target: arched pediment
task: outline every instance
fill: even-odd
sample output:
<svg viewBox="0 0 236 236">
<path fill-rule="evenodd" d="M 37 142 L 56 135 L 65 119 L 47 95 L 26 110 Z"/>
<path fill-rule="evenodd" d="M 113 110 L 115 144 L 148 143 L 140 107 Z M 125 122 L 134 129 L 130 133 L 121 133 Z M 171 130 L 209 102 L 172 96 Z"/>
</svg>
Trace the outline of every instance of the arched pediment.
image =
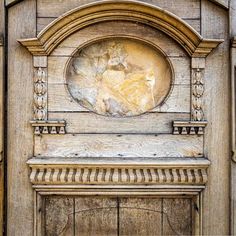
<svg viewBox="0 0 236 236">
<path fill-rule="evenodd" d="M 98 3 L 88 4 L 70 11 L 58 18 L 50 24 L 42 31 L 38 34 L 37 38 L 23 39 L 18 41 L 24 46 L 34 55 L 48 55 L 68 36 L 81 29 L 95 23 L 114 20 L 123 20 L 139 22 L 153 27 L 165 33 L 171 37 L 181 45 L 191 57 L 205 57 L 224 40 L 216 39 L 205 39 L 189 25 L 183 21 L 183 20 L 171 13 L 158 7 L 148 4 L 135 1 L 103 1 Z"/>
</svg>

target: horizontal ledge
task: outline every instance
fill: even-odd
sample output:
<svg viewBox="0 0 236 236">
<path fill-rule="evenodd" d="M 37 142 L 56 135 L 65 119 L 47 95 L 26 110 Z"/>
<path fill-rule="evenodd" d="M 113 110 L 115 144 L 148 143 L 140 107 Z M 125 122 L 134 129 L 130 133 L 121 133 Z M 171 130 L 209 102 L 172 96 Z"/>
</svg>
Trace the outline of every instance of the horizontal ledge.
<svg viewBox="0 0 236 236">
<path fill-rule="evenodd" d="M 63 120 L 44 120 L 46 121 L 42 120 L 37 120 L 33 121 L 30 121 L 30 124 L 33 126 L 65 126 L 66 122 Z"/>
<path fill-rule="evenodd" d="M 210 165 L 210 161 L 205 158 L 168 158 L 170 157 L 164 158 L 155 158 L 135 157 L 133 158 L 115 157 L 100 158 L 96 157 L 70 157 L 66 158 L 54 157 L 33 157 L 26 162 L 30 166 L 44 167 L 47 166 L 60 166 L 67 167 L 71 166 L 76 167 L 104 167 L 102 166 L 111 167 L 168 167 L 184 167 L 182 168 L 191 167 L 207 167 Z"/>
<path fill-rule="evenodd" d="M 173 121 L 173 126 L 184 127 L 205 127 L 207 125 L 207 121 Z"/>
<path fill-rule="evenodd" d="M 207 121 L 173 121 L 173 134 L 176 135 L 202 135 L 204 134 L 204 130 L 207 124 Z"/>
<path fill-rule="evenodd" d="M 34 129 L 34 133 L 35 135 L 46 134 L 65 134 L 65 130 L 66 122 L 63 120 L 33 120 L 35 121 L 30 121 L 31 124 Z"/>
<path fill-rule="evenodd" d="M 140 192 L 141 193 L 147 193 L 145 192 L 152 193 L 160 193 L 167 192 L 172 193 L 172 194 L 176 192 L 180 193 L 184 192 L 185 193 L 190 193 L 200 191 L 206 187 L 203 185 L 168 185 L 163 184 L 161 185 L 153 185 L 150 190 L 150 186 L 146 185 L 131 185 L 133 184 L 127 185 L 89 185 L 77 184 L 75 185 L 34 185 L 33 188 L 37 190 L 36 191 L 40 192 L 43 191 L 43 194 L 47 195 L 50 194 L 55 194 L 55 193 L 68 195 L 68 193 L 73 195 L 76 193 L 80 194 L 82 193 L 89 194 L 94 193 L 96 194 L 100 192 L 103 194 L 108 193 L 108 194 L 113 192 L 116 193 L 120 192 L 121 194 L 125 192 L 134 193 Z"/>
<path fill-rule="evenodd" d="M 210 164 L 209 160 L 202 158 L 191 159 L 185 158 L 164 158 L 160 159 L 142 158 L 71 158 L 38 158 L 34 157 L 27 162 L 31 169 L 30 180 L 33 185 L 71 185 L 107 185 L 130 185 L 134 184 L 139 185 L 191 185 L 204 185 L 207 181 L 207 168 Z"/>
<path fill-rule="evenodd" d="M 76 195 L 83 196 L 99 195 L 106 196 L 117 196 L 117 195 L 121 196 L 125 195 L 132 196 L 132 195 L 137 196 L 137 195 L 142 196 L 181 196 L 181 195 L 185 197 L 188 196 L 198 195 L 204 188 L 205 190 L 205 185 L 163 185 L 165 184 L 159 185 L 116 185 L 111 185 L 33 185 L 33 187 L 37 193 L 44 196 L 53 195 L 60 195 L 71 196 L 69 195 L 76 196 Z"/>
</svg>

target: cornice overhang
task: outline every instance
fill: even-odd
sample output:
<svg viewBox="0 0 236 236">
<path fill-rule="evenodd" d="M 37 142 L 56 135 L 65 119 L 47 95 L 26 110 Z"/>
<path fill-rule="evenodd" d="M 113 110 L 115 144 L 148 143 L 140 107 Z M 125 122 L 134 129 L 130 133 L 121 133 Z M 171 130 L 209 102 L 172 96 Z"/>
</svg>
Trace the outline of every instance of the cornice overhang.
<svg viewBox="0 0 236 236">
<path fill-rule="evenodd" d="M 119 20 L 139 22 L 153 27 L 167 34 L 179 43 L 191 57 L 205 57 L 224 40 L 220 39 L 205 39 L 189 25 L 180 18 L 173 14 L 163 9 L 149 4 L 136 1 L 112 1 L 105 1 L 84 5 L 66 13 L 58 18 L 50 24 L 38 34 L 37 38 L 23 39 L 17 40 L 35 56 L 48 55 L 64 40 L 73 33 L 83 28 L 93 24 L 106 21 Z"/>
<path fill-rule="evenodd" d="M 101 185 L 118 184 L 128 185 L 131 184 L 152 184 L 193 185 L 205 185 L 207 181 L 207 169 L 210 164 L 209 160 L 202 158 L 161 158 L 157 159 L 143 158 L 76 158 L 66 158 L 34 157 L 27 162 L 31 170 L 30 180 L 33 185 L 66 185 L 89 184 Z"/>
</svg>

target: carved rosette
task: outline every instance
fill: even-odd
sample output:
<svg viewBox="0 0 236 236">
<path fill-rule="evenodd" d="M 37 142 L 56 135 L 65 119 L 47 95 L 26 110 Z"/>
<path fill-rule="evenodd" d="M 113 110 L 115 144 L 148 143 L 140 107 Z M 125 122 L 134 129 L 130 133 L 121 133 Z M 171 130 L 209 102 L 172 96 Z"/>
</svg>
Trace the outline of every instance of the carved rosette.
<svg viewBox="0 0 236 236">
<path fill-rule="evenodd" d="M 203 76 L 204 70 L 199 68 L 194 68 L 192 73 L 192 120 L 195 121 L 202 121 L 204 120 L 203 103 L 203 97 L 204 89 Z"/>
<path fill-rule="evenodd" d="M 34 120 L 46 120 L 47 118 L 47 72 L 46 68 L 38 67 L 36 67 L 34 73 Z"/>
</svg>

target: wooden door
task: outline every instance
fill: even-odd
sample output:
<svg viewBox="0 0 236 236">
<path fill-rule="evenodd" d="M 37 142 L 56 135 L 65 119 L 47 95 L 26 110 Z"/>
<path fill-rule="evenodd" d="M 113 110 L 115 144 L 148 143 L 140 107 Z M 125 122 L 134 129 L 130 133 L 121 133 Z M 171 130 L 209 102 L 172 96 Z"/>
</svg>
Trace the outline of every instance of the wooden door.
<svg viewBox="0 0 236 236">
<path fill-rule="evenodd" d="M 64 198 L 58 197 L 45 197 L 44 202 L 43 214 L 44 216 L 44 235 L 74 235 L 78 236 L 91 235 L 104 235 L 109 236 L 124 235 L 141 235 L 145 236 L 162 235 L 191 235 L 193 232 L 193 228 L 194 202 L 188 198 L 161 198 L 139 197 L 68 197 Z"/>
<path fill-rule="evenodd" d="M 26 0 L 9 4 L 7 12 L 8 19 L 7 66 L 8 109 L 7 124 L 7 231 L 8 235 L 158 235 L 208 235 L 227 234 L 229 230 L 229 171 L 228 160 L 230 156 L 229 137 L 229 112 L 228 14 L 225 5 L 206 0 L 130 1 L 65 1 Z"/>
</svg>

